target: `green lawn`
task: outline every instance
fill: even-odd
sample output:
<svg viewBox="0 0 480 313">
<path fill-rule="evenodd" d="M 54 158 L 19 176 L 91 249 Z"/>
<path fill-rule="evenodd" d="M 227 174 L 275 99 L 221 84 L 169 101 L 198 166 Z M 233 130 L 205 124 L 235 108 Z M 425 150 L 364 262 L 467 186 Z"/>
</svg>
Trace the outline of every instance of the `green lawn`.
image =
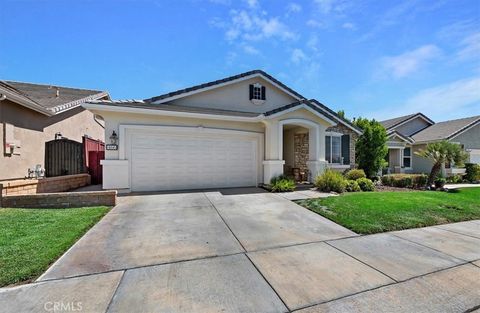
<svg viewBox="0 0 480 313">
<path fill-rule="evenodd" d="M 366 234 L 405 229 L 476 219 L 480 219 L 480 188 L 465 188 L 457 191 L 448 192 L 422 191 L 396 192 L 378 192 L 348 193 L 335 197 L 297 201 L 297 203 L 358 233 Z"/>
<path fill-rule="evenodd" d="M 0 209 L 0 287 L 34 279 L 42 273 L 78 239 L 108 212 L 109 208 L 105 207 L 93 207 L 89 208 L 55 209 Z"/>
</svg>

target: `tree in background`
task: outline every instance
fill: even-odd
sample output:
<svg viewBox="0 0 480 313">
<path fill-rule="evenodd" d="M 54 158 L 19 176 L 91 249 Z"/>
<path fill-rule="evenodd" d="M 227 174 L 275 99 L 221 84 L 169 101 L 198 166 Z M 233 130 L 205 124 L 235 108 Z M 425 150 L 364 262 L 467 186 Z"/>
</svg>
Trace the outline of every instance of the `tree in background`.
<svg viewBox="0 0 480 313">
<path fill-rule="evenodd" d="M 387 134 L 385 128 L 380 123 L 375 120 L 369 120 L 361 117 L 354 120 L 354 124 L 362 130 L 364 134 L 360 135 L 356 143 L 356 162 L 359 168 L 364 170 L 368 178 L 374 178 L 380 170 L 386 166 L 385 158 L 388 152 L 388 148 L 386 144 L 387 140 Z"/>
<path fill-rule="evenodd" d="M 429 143 L 425 149 L 415 152 L 415 154 L 421 157 L 431 160 L 433 164 L 430 174 L 428 178 L 428 186 L 431 186 L 441 171 L 442 165 L 446 163 L 446 162 L 453 163 L 458 166 L 462 166 L 468 156 L 462 149 L 460 145 L 446 141 L 439 142 Z"/>
</svg>

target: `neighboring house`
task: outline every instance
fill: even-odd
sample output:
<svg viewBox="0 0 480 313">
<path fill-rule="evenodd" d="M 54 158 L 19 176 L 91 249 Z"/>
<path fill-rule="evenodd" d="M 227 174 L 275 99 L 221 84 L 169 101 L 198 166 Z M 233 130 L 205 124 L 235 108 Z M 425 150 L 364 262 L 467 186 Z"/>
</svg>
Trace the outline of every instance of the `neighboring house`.
<svg viewBox="0 0 480 313">
<path fill-rule="evenodd" d="M 81 142 L 82 136 L 87 135 L 96 139 L 104 139 L 104 130 L 102 124 L 95 120 L 93 114 L 83 108 L 81 104 L 87 101 L 110 98 L 107 92 L 45 85 L 10 81 L 0 81 L 0 138 L 2 138 L 2 153 L 0 157 L 0 180 L 23 178 L 28 175 L 28 168 L 33 168 L 39 164 L 43 167 L 45 154 L 45 142 L 54 140 L 57 133 L 67 138 Z"/>
<path fill-rule="evenodd" d="M 476 163 L 480 163 L 480 116 L 476 116 L 436 123 L 420 112 L 413 114 L 392 119 L 381 121 L 382 125 L 386 128 L 389 139 L 387 143 L 389 150 L 387 158 L 389 165 L 388 172 L 393 173 L 429 173 L 433 165 L 431 161 L 417 156 L 415 153 L 425 148 L 428 143 L 444 140 L 460 144 L 465 150 L 469 156 L 468 162 Z M 462 169 L 457 169 L 453 166 L 447 164 L 442 172 L 446 175 L 461 173 Z"/>
<path fill-rule="evenodd" d="M 310 180 L 328 166 L 343 169 L 354 165 L 354 141 L 361 131 L 316 100 L 309 100 L 263 71 L 256 70 L 140 101 L 91 101 L 83 106 L 103 118 L 105 122 L 105 136 L 108 142 L 112 138 L 112 145 L 108 145 L 103 166 L 103 188 L 124 189 L 128 191 L 144 191 L 251 186 L 270 182 L 271 178 L 284 173 L 291 174 L 294 168 L 306 170 Z M 118 150 L 111 150 L 116 148 L 118 135 Z"/>
</svg>

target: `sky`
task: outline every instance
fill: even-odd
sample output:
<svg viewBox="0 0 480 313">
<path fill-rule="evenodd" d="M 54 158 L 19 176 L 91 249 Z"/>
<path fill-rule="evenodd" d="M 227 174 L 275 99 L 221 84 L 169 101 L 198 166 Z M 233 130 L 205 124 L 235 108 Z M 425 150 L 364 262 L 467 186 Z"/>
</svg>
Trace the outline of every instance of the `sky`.
<svg viewBox="0 0 480 313">
<path fill-rule="evenodd" d="M 259 0 L 136 0 L 76 0 L 0 0 L 0 79 L 104 90 L 109 91 L 113 99 L 142 99 L 254 69 L 262 69 L 306 97 L 317 99 L 334 110 L 345 110 L 347 117 L 366 117 L 380 120 L 421 111 L 436 121 L 480 115 L 480 0 L 381 0 L 305 0 L 301 1 Z"/>
</svg>

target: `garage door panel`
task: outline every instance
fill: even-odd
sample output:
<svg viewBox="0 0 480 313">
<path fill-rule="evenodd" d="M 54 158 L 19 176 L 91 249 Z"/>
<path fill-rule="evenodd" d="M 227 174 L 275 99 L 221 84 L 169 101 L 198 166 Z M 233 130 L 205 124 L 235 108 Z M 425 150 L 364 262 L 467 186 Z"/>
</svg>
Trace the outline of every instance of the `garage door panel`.
<svg viewBox="0 0 480 313">
<path fill-rule="evenodd" d="M 130 147 L 132 191 L 144 191 L 228 187 L 251 186 L 256 185 L 257 169 L 257 138 L 250 136 L 226 135 L 222 136 L 214 135 L 209 136 L 192 133 L 179 135 L 158 131 L 154 132 L 133 132 L 130 136 Z"/>
</svg>

